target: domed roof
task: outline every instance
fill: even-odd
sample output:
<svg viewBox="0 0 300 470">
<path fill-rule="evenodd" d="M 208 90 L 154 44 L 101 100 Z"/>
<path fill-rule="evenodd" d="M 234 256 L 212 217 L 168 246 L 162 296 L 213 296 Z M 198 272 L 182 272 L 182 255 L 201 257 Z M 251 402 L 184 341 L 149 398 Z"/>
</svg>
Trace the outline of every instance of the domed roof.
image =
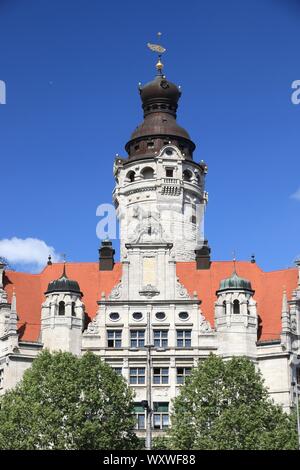
<svg viewBox="0 0 300 470">
<path fill-rule="evenodd" d="M 234 271 L 231 277 L 225 279 L 221 281 L 219 291 L 226 290 L 244 290 L 253 291 L 252 288 L 251 283 L 249 280 L 242 278 L 241 277 L 237 275 L 236 271 Z"/>
<path fill-rule="evenodd" d="M 70 292 L 77 293 L 82 295 L 78 282 L 74 280 L 69 279 L 66 274 L 65 264 L 64 266 L 63 273 L 61 277 L 59 279 L 51 281 L 48 285 L 47 289 L 46 294 L 57 292 Z"/>
<path fill-rule="evenodd" d="M 147 104 L 155 100 L 165 100 L 173 102 L 176 105 L 181 95 L 181 91 L 177 85 L 167 80 L 164 75 L 157 75 L 154 79 L 142 87 L 140 85 L 140 93 L 143 104 Z"/>
</svg>

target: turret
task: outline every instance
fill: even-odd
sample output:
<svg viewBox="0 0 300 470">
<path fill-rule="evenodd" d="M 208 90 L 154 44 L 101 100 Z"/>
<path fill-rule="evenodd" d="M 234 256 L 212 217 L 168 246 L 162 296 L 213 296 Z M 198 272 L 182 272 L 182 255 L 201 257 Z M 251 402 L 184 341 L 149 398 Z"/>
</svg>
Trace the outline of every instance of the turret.
<svg viewBox="0 0 300 470">
<path fill-rule="evenodd" d="M 81 355 L 81 334 L 83 329 L 84 319 L 84 305 L 81 300 L 82 296 L 79 285 L 76 281 L 69 279 L 66 273 L 66 266 L 64 265 L 63 273 L 60 278 L 49 283 L 47 291 L 45 293 L 46 299 L 42 306 L 41 331 L 41 336 L 44 347 L 52 351 L 67 351 L 77 355 Z"/>
<path fill-rule="evenodd" d="M 253 298 L 254 293 L 250 281 L 239 277 L 234 269 L 232 276 L 221 281 L 219 290 L 216 293 L 218 298 L 215 304 L 215 323 L 218 339 L 218 347 L 219 354 L 224 356 L 237 355 L 245 355 L 250 357 L 254 357 L 256 353 L 257 329 L 258 324 L 257 315 L 256 302 Z"/>
</svg>

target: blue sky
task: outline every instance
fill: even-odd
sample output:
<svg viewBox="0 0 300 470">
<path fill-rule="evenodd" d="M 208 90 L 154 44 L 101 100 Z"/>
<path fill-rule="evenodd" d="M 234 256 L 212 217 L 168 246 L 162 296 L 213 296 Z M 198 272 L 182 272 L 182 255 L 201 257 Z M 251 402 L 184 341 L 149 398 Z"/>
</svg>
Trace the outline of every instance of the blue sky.
<svg viewBox="0 0 300 470">
<path fill-rule="evenodd" d="M 206 217 L 206 231 L 214 260 L 229 260 L 235 250 L 239 259 L 249 259 L 252 253 L 256 254 L 257 261 L 266 271 L 291 266 L 295 257 L 300 254 L 300 199 L 290 197 L 300 189 L 299 139 L 300 107 L 291 103 L 291 83 L 300 78 L 300 0 L 218 0 L 174 2 L 170 0 L 145 2 L 116 0 L 112 2 L 77 0 L 0 0 L 0 80 L 5 81 L 7 89 L 7 105 L 0 105 L 1 207 L 0 250 L 4 240 L 33 238 L 43 241 L 58 253 L 66 253 L 69 261 L 97 261 L 99 241 L 96 236 L 96 209 L 99 204 L 110 202 L 113 188 L 112 165 L 116 153 L 125 156 L 124 146 L 133 130 L 143 120 L 137 86 L 153 78 L 155 58 L 145 46 L 148 41 L 156 42 L 156 31 L 163 31 L 162 41 L 167 50 L 164 60 L 166 77 L 183 87 L 178 120 L 187 130 L 197 145 L 195 160 L 205 159 L 209 167 L 207 182 L 209 201 Z M 29 262 L 21 265 L 22 248 L 20 244 L 14 262 L 20 269 L 30 269 Z M 49 248 L 40 246 L 42 258 Z"/>
</svg>

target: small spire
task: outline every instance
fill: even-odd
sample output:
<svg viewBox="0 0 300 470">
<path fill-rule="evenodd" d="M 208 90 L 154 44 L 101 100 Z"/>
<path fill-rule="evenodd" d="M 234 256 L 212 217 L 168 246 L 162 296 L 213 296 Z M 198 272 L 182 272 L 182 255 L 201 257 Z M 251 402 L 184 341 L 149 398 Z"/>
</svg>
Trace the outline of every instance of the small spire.
<svg viewBox="0 0 300 470">
<path fill-rule="evenodd" d="M 61 278 L 65 277 L 66 278 L 67 278 L 66 269 L 66 254 L 61 255 L 63 256 L 64 261 L 63 268 L 63 272 Z"/>
<path fill-rule="evenodd" d="M 251 259 L 251 263 L 254 264 L 256 263 L 256 259 L 254 254 L 252 254 Z"/>
<path fill-rule="evenodd" d="M 236 269 L 236 260 L 237 262 L 236 257 L 236 252 L 234 249 L 233 254 L 233 263 L 234 269 L 233 274 L 237 274 Z"/>
<path fill-rule="evenodd" d="M 52 265 L 52 258 L 50 254 L 49 253 L 47 265 Z"/>
<path fill-rule="evenodd" d="M 285 333 L 290 331 L 290 319 L 288 302 L 286 289 L 284 285 L 282 304 L 282 311 L 281 315 L 282 327 L 282 332 L 286 332 Z"/>
<path fill-rule="evenodd" d="M 297 259 L 295 262 L 296 265 L 298 269 L 298 288 L 300 288 L 300 259 Z"/>
<path fill-rule="evenodd" d="M 15 288 L 13 288 L 13 291 L 11 305 L 11 312 L 16 313 L 17 311 L 16 297 Z"/>
</svg>

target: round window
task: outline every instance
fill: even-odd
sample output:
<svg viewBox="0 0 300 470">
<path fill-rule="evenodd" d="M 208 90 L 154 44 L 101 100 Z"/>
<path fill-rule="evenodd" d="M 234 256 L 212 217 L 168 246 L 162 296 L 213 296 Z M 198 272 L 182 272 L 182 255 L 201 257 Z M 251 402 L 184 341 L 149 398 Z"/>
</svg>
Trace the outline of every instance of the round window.
<svg viewBox="0 0 300 470">
<path fill-rule="evenodd" d="M 109 316 L 110 320 L 115 321 L 119 320 L 120 316 L 118 312 L 113 312 L 109 314 Z"/>
<path fill-rule="evenodd" d="M 132 316 L 133 316 L 134 320 L 138 320 L 137 321 L 142 319 L 143 315 L 141 312 L 134 312 Z"/>
<path fill-rule="evenodd" d="M 190 317 L 189 316 L 188 312 L 180 312 L 179 314 L 179 318 L 182 320 L 186 320 Z"/>
<path fill-rule="evenodd" d="M 157 320 L 164 320 L 166 318 L 166 314 L 163 312 L 157 312 L 156 315 L 155 314 Z"/>
</svg>

